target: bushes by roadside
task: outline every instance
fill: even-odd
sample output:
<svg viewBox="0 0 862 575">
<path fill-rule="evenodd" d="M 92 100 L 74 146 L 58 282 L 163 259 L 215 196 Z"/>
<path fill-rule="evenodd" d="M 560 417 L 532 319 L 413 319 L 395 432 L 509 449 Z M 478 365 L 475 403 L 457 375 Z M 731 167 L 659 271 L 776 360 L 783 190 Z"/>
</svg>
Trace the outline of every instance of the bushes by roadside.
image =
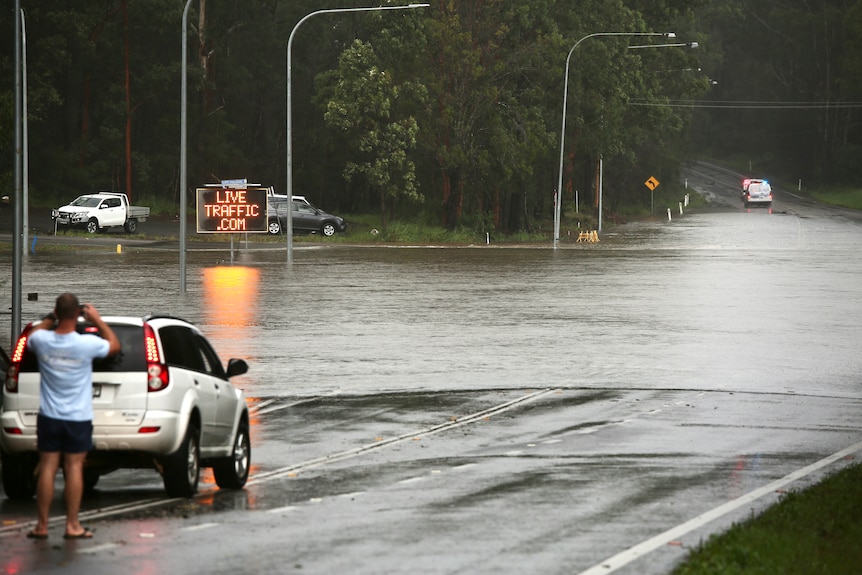
<svg viewBox="0 0 862 575">
<path fill-rule="evenodd" d="M 713 536 L 693 550 L 687 560 L 673 571 L 673 575 L 855 575 L 862 573 L 862 465 L 856 464 L 829 477 L 822 482 L 803 491 L 787 493 L 779 503 L 752 519 L 735 525 L 725 533 Z"/>
</svg>

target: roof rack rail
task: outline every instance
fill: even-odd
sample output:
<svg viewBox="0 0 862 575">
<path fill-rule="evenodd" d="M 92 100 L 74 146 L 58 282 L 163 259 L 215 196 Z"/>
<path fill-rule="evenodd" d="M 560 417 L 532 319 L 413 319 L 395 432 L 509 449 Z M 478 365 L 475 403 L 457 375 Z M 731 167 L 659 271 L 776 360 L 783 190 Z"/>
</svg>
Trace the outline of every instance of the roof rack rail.
<svg viewBox="0 0 862 575">
<path fill-rule="evenodd" d="M 187 323 L 192 323 L 187 320 L 181 317 L 175 315 L 163 313 L 158 313 L 154 314 L 148 314 L 142 317 L 142 320 L 145 322 L 154 319 L 173 319 L 183 321 Z"/>
</svg>

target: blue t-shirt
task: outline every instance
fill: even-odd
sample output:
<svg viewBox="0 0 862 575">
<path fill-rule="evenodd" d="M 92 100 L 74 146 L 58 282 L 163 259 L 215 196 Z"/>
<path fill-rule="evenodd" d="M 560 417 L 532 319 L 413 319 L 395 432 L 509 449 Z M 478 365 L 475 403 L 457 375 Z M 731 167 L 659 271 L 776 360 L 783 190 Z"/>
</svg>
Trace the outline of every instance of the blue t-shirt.
<svg viewBox="0 0 862 575">
<path fill-rule="evenodd" d="M 74 333 L 58 334 L 51 330 L 41 329 L 31 333 L 27 345 L 37 354 L 41 376 L 40 395 L 40 413 L 51 418 L 69 421 L 89 421 L 93 420 L 92 397 L 92 359 L 106 357 L 110 349 L 109 341 L 95 335 Z"/>
</svg>

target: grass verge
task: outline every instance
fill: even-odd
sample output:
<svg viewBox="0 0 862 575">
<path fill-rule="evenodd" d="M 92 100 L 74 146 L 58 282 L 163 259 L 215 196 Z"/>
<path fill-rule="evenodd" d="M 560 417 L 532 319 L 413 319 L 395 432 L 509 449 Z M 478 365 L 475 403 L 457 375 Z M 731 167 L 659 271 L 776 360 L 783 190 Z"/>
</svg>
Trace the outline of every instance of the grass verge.
<svg viewBox="0 0 862 575">
<path fill-rule="evenodd" d="M 760 515 L 735 525 L 725 533 L 713 536 L 692 551 L 686 561 L 673 571 L 673 575 L 856 575 L 862 572 L 862 465 L 856 464 L 828 477 L 824 481 L 805 490 L 786 494 L 779 503 L 769 508 Z"/>
<path fill-rule="evenodd" d="M 831 189 L 815 190 L 809 193 L 817 200 L 821 202 L 857 210 L 862 210 L 862 189 L 856 188 L 835 188 Z"/>
</svg>

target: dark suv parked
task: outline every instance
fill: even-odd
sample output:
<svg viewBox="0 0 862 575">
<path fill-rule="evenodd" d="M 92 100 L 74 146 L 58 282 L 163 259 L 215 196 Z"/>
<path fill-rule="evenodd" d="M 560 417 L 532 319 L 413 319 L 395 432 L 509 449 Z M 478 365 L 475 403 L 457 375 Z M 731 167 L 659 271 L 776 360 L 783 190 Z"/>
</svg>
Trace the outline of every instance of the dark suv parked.
<svg viewBox="0 0 862 575">
<path fill-rule="evenodd" d="M 337 232 L 344 232 L 348 226 L 342 218 L 323 211 L 307 202 L 294 199 L 292 202 L 293 206 L 292 217 L 293 232 L 318 233 L 328 237 L 333 235 Z M 286 228 L 287 200 L 282 200 L 269 201 L 268 212 L 268 230 L 270 234 L 276 235 L 284 232 Z"/>
</svg>

